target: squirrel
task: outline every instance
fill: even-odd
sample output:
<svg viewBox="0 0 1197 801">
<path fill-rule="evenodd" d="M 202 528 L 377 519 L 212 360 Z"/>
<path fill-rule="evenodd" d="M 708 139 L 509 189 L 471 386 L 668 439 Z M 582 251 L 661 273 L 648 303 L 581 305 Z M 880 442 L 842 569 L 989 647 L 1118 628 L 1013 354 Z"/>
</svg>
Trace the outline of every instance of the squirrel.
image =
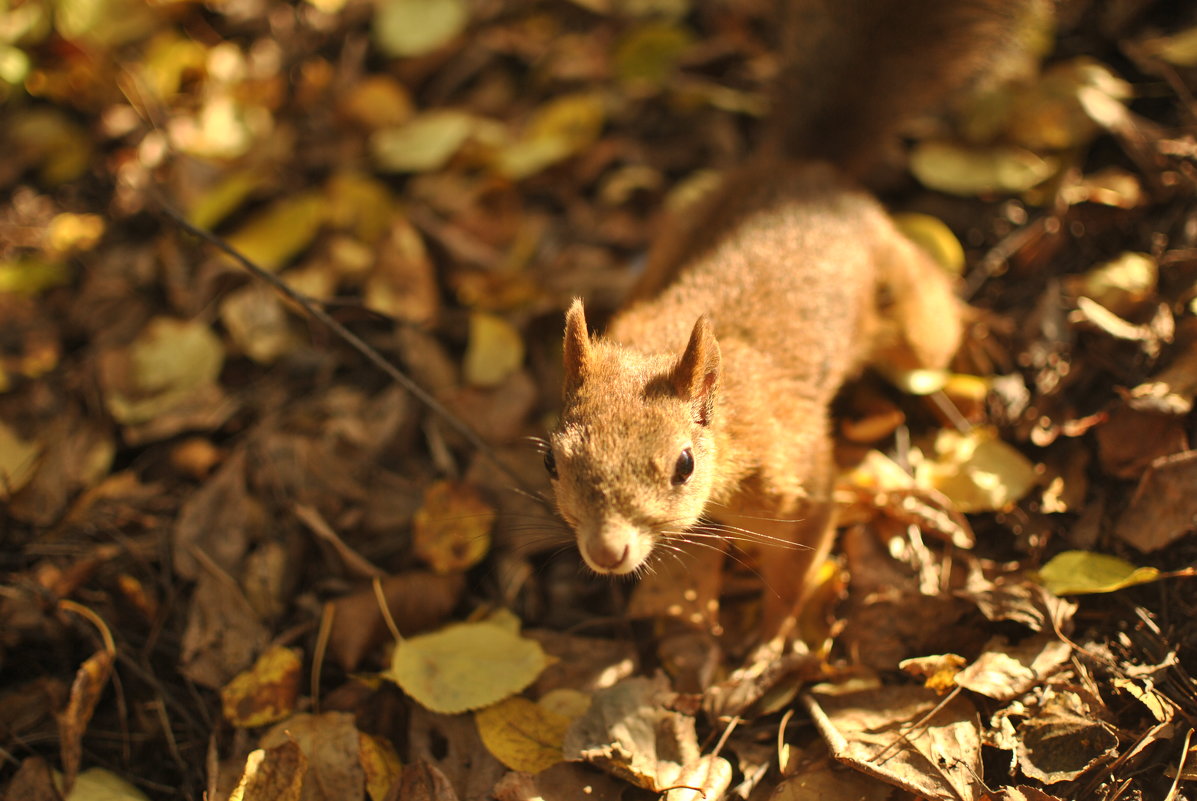
<svg viewBox="0 0 1197 801">
<path fill-rule="evenodd" d="M 599 574 L 624 575 L 639 572 L 656 545 L 712 521 L 794 545 L 772 548 L 759 562 L 766 586 L 763 627 L 767 639 L 788 632 L 810 588 L 810 574 L 829 554 L 835 530 L 829 405 L 844 381 L 871 363 L 946 368 L 962 337 L 962 308 L 945 271 L 896 229 L 876 199 L 858 186 L 908 119 L 924 112 L 976 77 L 997 51 L 1008 50 L 1032 0 L 782 0 L 782 58 L 764 148 L 665 229 L 650 248 L 646 271 L 603 337 L 589 335 L 582 300 L 574 299 L 565 322 L 563 409 L 544 456 L 560 514 L 575 532 L 583 561 Z"/>
</svg>

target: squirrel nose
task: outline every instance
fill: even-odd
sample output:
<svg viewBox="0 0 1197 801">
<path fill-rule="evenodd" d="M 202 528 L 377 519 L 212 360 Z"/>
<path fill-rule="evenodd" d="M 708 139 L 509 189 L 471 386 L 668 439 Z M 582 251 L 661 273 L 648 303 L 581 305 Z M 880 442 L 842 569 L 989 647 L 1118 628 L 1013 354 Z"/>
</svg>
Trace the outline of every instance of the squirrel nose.
<svg viewBox="0 0 1197 801">
<path fill-rule="evenodd" d="M 607 570 L 617 570 L 625 561 L 629 555 L 630 545 L 625 542 L 620 550 L 618 543 L 601 542 L 591 543 L 587 549 L 590 559 L 597 567 Z"/>
</svg>

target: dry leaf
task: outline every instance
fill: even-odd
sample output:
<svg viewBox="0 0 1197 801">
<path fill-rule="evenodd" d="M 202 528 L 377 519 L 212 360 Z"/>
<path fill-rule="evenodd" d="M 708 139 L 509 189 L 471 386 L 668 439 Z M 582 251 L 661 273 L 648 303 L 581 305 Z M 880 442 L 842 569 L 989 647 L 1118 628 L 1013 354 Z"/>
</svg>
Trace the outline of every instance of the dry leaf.
<svg viewBox="0 0 1197 801">
<path fill-rule="evenodd" d="M 330 215 L 330 204 L 321 191 L 310 191 L 277 200 L 227 237 L 227 242 L 253 263 L 265 270 L 275 272 L 308 247 Z"/>
<path fill-rule="evenodd" d="M 1110 726 L 1095 717 L 1090 709 L 1074 693 L 1055 693 L 1036 714 L 1019 724 L 1016 752 L 1019 766 L 1028 777 L 1050 784 L 1075 779 L 1091 767 L 1112 756 L 1118 744 L 1118 736 Z"/>
<path fill-rule="evenodd" d="M 470 317 L 469 339 L 463 365 L 463 377 L 474 386 L 492 387 L 501 383 L 510 375 L 520 368 L 524 360 L 524 342 L 519 332 L 502 317 L 482 312 L 473 312 Z"/>
<path fill-rule="evenodd" d="M 484 707 L 520 692 L 533 682 L 547 664 L 546 656 L 537 643 L 492 623 L 458 623 L 433 633 L 405 639 L 395 646 L 390 669 L 382 675 L 396 683 L 420 704 L 433 711 L 454 714 Z"/>
<path fill-rule="evenodd" d="M 586 761 L 636 785 L 657 792 L 676 784 L 683 767 L 697 761 L 699 753 L 693 718 L 667 709 L 667 702 L 673 694 L 665 678 L 659 673 L 654 679 L 635 677 L 626 679 L 613 686 L 595 693 L 591 707 L 586 714 L 574 721 L 566 735 L 563 750 L 567 759 Z"/>
<path fill-rule="evenodd" d="M 249 670 L 239 674 L 220 690 L 224 718 L 237 727 L 248 728 L 266 725 L 284 719 L 293 713 L 300 688 L 302 663 L 301 651 L 276 645 L 263 653 Z"/>
<path fill-rule="evenodd" d="M 981 752 L 980 729 L 975 708 L 961 696 L 945 704 L 938 694 L 922 687 L 894 686 L 859 689 L 850 685 L 818 685 L 803 699 L 835 759 L 917 795 L 928 798 L 975 801 L 980 798 Z"/>
<path fill-rule="evenodd" d="M 66 794 L 64 801 L 148 801 L 148 797 L 132 783 L 104 768 L 94 767 L 83 771 L 79 774 L 70 792 Z"/>
<path fill-rule="evenodd" d="M 500 173 L 514 179 L 525 178 L 579 152 L 593 144 L 600 134 L 606 114 L 606 104 L 598 93 L 577 93 L 556 98 L 540 108 L 526 126 L 520 138 L 499 152 L 496 165 Z"/>
<path fill-rule="evenodd" d="M 930 215 L 912 212 L 893 215 L 893 222 L 900 232 L 930 254 L 937 264 L 950 274 L 959 276 L 963 271 L 965 264 L 965 256 L 963 248 L 951 229 L 939 219 Z"/>
<path fill-rule="evenodd" d="M 1197 451 L 1187 450 L 1181 453 L 1155 460 L 1143 475 L 1130 503 L 1118 519 L 1114 533 L 1121 539 L 1144 553 L 1154 552 L 1170 545 L 1194 529 L 1194 523 L 1197 519 Z"/>
<path fill-rule="evenodd" d="M 242 775 L 236 788 L 230 796 L 229 801 L 300 801 L 308 761 L 299 745 L 293 741 L 284 741 L 276 746 L 251 752 L 247 758 Z"/>
<path fill-rule="evenodd" d="M 423 503 L 413 518 L 413 551 L 436 572 L 443 574 L 463 571 L 476 564 L 486 555 L 490 546 L 490 534 L 496 515 L 494 508 L 486 502 L 472 485 L 459 482 L 441 481 L 432 484 L 425 490 Z"/>
<path fill-rule="evenodd" d="M 1066 664 L 1071 655 L 1071 646 L 1052 634 L 1044 632 L 1024 640 L 1015 645 L 999 637 L 989 643 L 977 659 L 955 675 L 955 684 L 999 701 L 1008 701 L 1028 691 Z"/>
<path fill-rule="evenodd" d="M 276 725 L 261 738 L 261 746 L 269 750 L 292 742 L 301 749 L 306 767 L 303 777 L 302 801 L 361 801 L 365 795 L 365 775 L 359 760 L 360 742 L 353 715 L 341 712 L 328 712 L 317 715 L 300 714 Z"/>
</svg>

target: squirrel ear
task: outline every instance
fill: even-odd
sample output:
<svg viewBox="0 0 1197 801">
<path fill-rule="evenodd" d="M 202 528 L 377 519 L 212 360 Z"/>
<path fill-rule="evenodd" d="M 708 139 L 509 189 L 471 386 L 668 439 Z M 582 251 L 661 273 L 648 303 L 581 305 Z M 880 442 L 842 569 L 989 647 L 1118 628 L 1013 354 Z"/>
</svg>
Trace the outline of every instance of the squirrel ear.
<svg viewBox="0 0 1197 801">
<path fill-rule="evenodd" d="M 704 314 L 696 322 L 685 350 L 669 378 L 678 395 L 692 402 L 697 420 L 703 426 L 709 425 L 713 413 L 716 388 L 719 376 L 721 356 L 709 317 Z"/>
<path fill-rule="evenodd" d="M 568 397 L 581 386 L 589 368 L 591 348 L 582 300 L 575 297 L 566 314 L 566 322 L 563 346 L 563 355 L 565 379 L 564 384 L 564 394 Z"/>
</svg>

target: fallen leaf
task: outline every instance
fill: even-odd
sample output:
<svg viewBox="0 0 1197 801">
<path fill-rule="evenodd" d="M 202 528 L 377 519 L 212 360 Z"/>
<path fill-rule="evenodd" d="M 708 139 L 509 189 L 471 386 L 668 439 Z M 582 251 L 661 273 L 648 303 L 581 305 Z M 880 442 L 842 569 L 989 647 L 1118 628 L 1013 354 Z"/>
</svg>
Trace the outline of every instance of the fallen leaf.
<svg viewBox="0 0 1197 801">
<path fill-rule="evenodd" d="M 1058 169 L 1055 159 L 1042 157 L 1028 150 L 1010 147 L 972 148 L 952 143 L 928 141 L 920 143 L 913 149 L 910 159 L 910 171 L 928 188 L 963 196 L 1018 193 L 1029 189 L 1048 179 Z"/>
<path fill-rule="evenodd" d="M 476 386 L 491 387 L 500 384 L 524 363 L 524 342 L 519 332 L 503 318 L 483 312 L 473 312 L 470 317 L 469 339 L 463 365 L 463 375 L 468 382 Z"/>
<path fill-rule="evenodd" d="M 423 503 L 413 518 L 413 551 L 436 572 L 443 574 L 463 571 L 476 564 L 486 555 L 490 546 L 490 534 L 496 515 L 494 508 L 484 501 L 476 489 L 471 485 L 460 482 L 440 481 L 432 484 L 425 490 Z"/>
<path fill-rule="evenodd" d="M 500 150 L 497 156 L 496 167 L 502 175 L 515 179 L 526 178 L 589 147 L 599 138 L 606 115 L 606 105 L 601 95 L 594 93 L 575 93 L 556 98 L 538 109 L 526 126 L 520 138 Z"/>
<path fill-rule="evenodd" d="M 726 759 L 715 755 L 705 755 L 684 766 L 674 782 L 674 786 L 666 790 L 661 797 L 661 801 L 704 801 L 709 798 L 722 798 L 729 787 L 733 776 L 732 766 Z"/>
<path fill-rule="evenodd" d="M 1166 547 L 1193 530 L 1197 521 L 1197 451 L 1187 450 L 1183 452 L 1155 460 L 1143 474 L 1129 504 L 1119 517 L 1114 530 L 1116 536 L 1144 553 L 1151 553 Z"/>
<path fill-rule="evenodd" d="M 465 0 L 389 0 L 376 6 L 372 27 L 372 36 L 379 49 L 389 57 L 409 57 L 423 55 L 446 44 L 464 30 L 469 18 L 469 6 Z"/>
<path fill-rule="evenodd" d="M 370 152 L 374 162 L 380 169 L 392 172 L 428 172 L 440 169 L 454 156 L 474 131 L 476 122 L 473 116 L 465 112 L 448 109 L 440 109 L 421 114 L 400 126 L 377 131 L 370 137 Z"/>
<path fill-rule="evenodd" d="M 574 721 L 566 735 L 563 748 L 566 759 L 585 761 L 641 787 L 658 793 L 675 784 L 683 767 L 696 761 L 700 756 L 693 718 L 668 709 L 667 701 L 673 694 L 664 676 L 658 673 L 655 678 L 633 677 L 595 693 L 589 711 Z"/>
<path fill-rule="evenodd" d="M 1110 726 L 1094 716 L 1085 704 L 1073 693 L 1059 693 L 1053 695 L 1035 715 L 1023 721 L 1017 728 L 1018 737 L 1016 751 L 1019 766 L 1028 777 L 1050 784 L 1075 779 L 1093 766 L 1113 756 L 1118 745 L 1118 736 Z"/>
<path fill-rule="evenodd" d="M 450 782 L 438 768 L 426 762 L 418 761 L 409 766 L 403 771 L 398 791 L 393 797 L 402 801 L 457 801 L 458 797 Z"/>
<path fill-rule="evenodd" d="M 1071 550 L 1062 552 L 1054 557 L 1037 572 L 1036 577 L 1048 590 L 1057 595 L 1108 593 L 1139 584 L 1152 582 L 1160 578 L 1160 571 L 1153 567 L 1137 567 L 1126 561 L 1110 555 L 1092 552 Z"/>
<path fill-rule="evenodd" d="M 999 701 L 1008 701 L 1028 691 L 1066 664 L 1072 653 L 1072 647 L 1053 634 L 1043 632 L 1013 645 L 1001 637 L 991 641 L 976 659 L 953 677 L 957 685 Z"/>
<path fill-rule="evenodd" d="M 307 191 L 277 200 L 226 237 L 227 243 L 256 265 L 267 271 L 275 272 L 308 247 L 329 217 L 329 202 L 321 191 Z M 231 261 L 231 257 L 224 255 L 225 259 Z"/>
<path fill-rule="evenodd" d="M 260 745 L 269 750 L 292 743 L 300 747 L 306 766 L 302 780 L 304 801 L 359 801 L 365 797 L 365 775 L 359 760 L 359 733 L 354 724 L 354 715 L 342 712 L 327 712 L 319 714 L 300 714 L 277 724 L 262 737 Z"/>
<path fill-rule="evenodd" d="M 613 60 L 616 76 L 633 89 L 657 89 L 666 86 L 675 73 L 678 61 L 694 42 L 694 36 L 690 31 L 673 22 L 663 21 L 649 21 L 629 31 L 616 46 L 613 56 Z"/>
<path fill-rule="evenodd" d="M 64 801 L 148 801 L 148 797 L 132 783 L 104 768 L 94 767 L 80 772 L 71 790 L 66 795 Z"/>
<path fill-rule="evenodd" d="M 923 687 L 901 686 L 867 687 L 861 690 L 850 683 L 842 685 L 817 685 L 803 699 L 833 756 L 839 761 L 917 795 L 930 798 L 976 801 L 980 797 L 981 753 L 980 729 L 975 708 L 962 696 L 946 702 L 936 693 Z"/>
<path fill-rule="evenodd" d="M 127 425 L 136 425 L 189 408 L 189 402 L 206 391 L 217 391 L 216 382 L 223 364 L 224 352 L 220 341 L 207 324 L 197 320 L 188 321 L 165 317 L 151 319 L 138 336 L 128 347 L 104 353 L 101 359 L 101 375 L 106 406 L 116 420 Z"/>
<path fill-rule="evenodd" d="M 282 720 L 294 712 L 300 686 L 302 662 L 300 650 L 276 646 L 264 652 L 250 669 L 237 675 L 220 690 L 224 718 L 236 727 L 245 728 L 262 726 Z"/>
<path fill-rule="evenodd" d="M 576 763 L 561 762 L 535 775 L 517 772 L 508 773 L 494 785 L 492 792 L 496 801 L 554 801 L 558 799 L 593 799 L 597 801 L 614 801 L 621 798 L 628 785 Z"/>
<path fill-rule="evenodd" d="M 490 752 L 510 769 L 530 773 L 538 773 L 563 760 L 562 745 L 567 730 L 572 722 L 572 718 L 558 713 L 526 698 L 512 697 L 473 713 L 482 741 Z"/>
<path fill-rule="evenodd" d="M 388 740 L 359 732 L 359 760 L 365 777 L 367 794 L 372 801 L 387 801 L 393 788 L 401 781 L 402 766 L 394 747 Z"/>
<path fill-rule="evenodd" d="M 1155 259 L 1146 253 L 1126 252 L 1113 259 L 1103 263 L 1078 276 L 1071 285 L 1074 292 L 1089 298 L 1118 315 L 1125 316 L 1146 300 L 1151 299 L 1156 291 L 1159 269 Z"/>
<path fill-rule="evenodd" d="M 303 783 L 308 761 L 299 745 L 293 741 L 284 741 L 276 746 L 253 751 L 248 756 L 238 785 L 230 796 L 229 801 L 299 801 L 302 796 Z"/>
<path fill-rule="evenodd" d="M 43 447 L 36 442 L 26 441 L 18 437 L 12 429 L 0 421 L 0 500 L 7 500 L 29 482 L 33 476 Z"/>
<path fill-rule="evenodd" d="M 520 692 L 533 682 L 548 662 L 538 643 L 492 623 L 463 623 L 449 626 L 437 632 L 408 638 L 395 645 L 390 669 L 383 674 L 428 709 L 447 714 L 454 714 L 484 707 Z"/>
<path fill-rule="evenodd" d="M 933 458 L 918 465 L 915 472 L 918 485 L 933 487 L 951 500 L 960 511 L 968 513 L 1006 509 L 1025 495 L 1036 482 L 1037 474 L 1031 462 L 1017 450 L 1000 439 L 993 428 L 977 427 L 964 434 L 950 429 L 941 429 L 935 441 Z"/>
</svg>

